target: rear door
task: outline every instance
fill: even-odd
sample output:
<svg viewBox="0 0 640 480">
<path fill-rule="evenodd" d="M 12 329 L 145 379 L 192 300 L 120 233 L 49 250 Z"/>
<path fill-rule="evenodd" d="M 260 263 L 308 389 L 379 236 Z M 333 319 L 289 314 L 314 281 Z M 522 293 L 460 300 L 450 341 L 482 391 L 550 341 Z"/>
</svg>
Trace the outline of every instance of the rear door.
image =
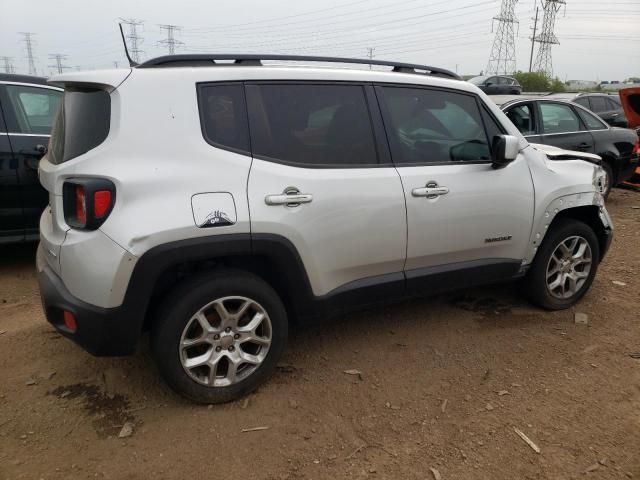
<svg viewBox="0 0 640 480">
<path fill-rule="evenodd" d="M 568 150 L 584 151 L 593 153 L 595 150 L 595 143 L 592 135 L 585 126 L 575 110 L 571 105 L 567 103 L 541 101 L 537 102 L 539 123 L 542 135 L 542 141 L 536 142 L 554 146 Z"/>
<path fill-rule="evenodd" d="M 528 245 L 533 215 L 533 186 L 526 159 L 521 155 L 503 169 L 492 168 L 490 140 L 502 133 L 498 123 L 475 95 L 462 92 L 431 88 L 396 86 L 377 86 L 376 91 L 382 101 L 384 122 L 391 147 L 393 160 L 400 174 L 405 191 L 408 225 L 407 259 L 405 269 L 409 289 L 417 292 L 460 287 L 507 278 L 518 271 Z"/>
<path fill-rule="evenodd" d="M 263 234 L 275 234 L 289 240 L 298 251 L 307 273 L 315 296 L 329 295 L 341 286 L 343 291 L 356 288 L 365 284 L 389 284 L 403 291 L 404 283 L 402 271 L 406 252 L 406 215 L 402 185 L 397 172 L 391 163 L 386 145 L 379 141 L 384 135 L 372 87 L 356 83 L 307 83 L 260 82 L 246 84 L 246 90 L 253 158 L 248 185 L 252 237 L 256 239 Z"/>
<path fill-rule="evenodd" d="M 3 105 L 0 100 L 0 243 L 11 242 L 18 242 L 24 240 L 24 234 L 22 200 L 18 184 L 17 161 L 13 158 L 11 145 L 3 113 Z M 0 83 L 0 90 L 4 87 Z"/>
<path fill-rule="evenodd" d="M 2 94 L 2 104 L 7 105 L 8 113 L 6 113 L 14 160 L 17 162 L 18 183 L 21 191 L 21 196 L 25 234 L 27 239 L 37 239 L 40 215 L 48 203 L 48 193 L 40 184 L 38 177 L 38 163 L 46 151 L 53 122 L 62 98 L 62 90 L 53 87 L 18 84 L 5 84 Z"/>
</svg>

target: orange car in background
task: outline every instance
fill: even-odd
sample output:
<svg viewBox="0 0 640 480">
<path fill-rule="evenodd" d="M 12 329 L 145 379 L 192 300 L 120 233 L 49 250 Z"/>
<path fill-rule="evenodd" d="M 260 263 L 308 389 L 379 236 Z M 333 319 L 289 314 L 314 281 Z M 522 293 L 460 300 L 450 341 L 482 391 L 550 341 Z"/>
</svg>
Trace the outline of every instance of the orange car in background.
<svg viewBox="0 0 640 480">
<path fill-rule="evenodd" d="M 620 89 L 619 94 L 624 111 L 628 121 L 628 127 L 636 130 L 636 131 L 640 137 L 640 87 Z M 640 163 L 636 168 L 634 175 L 624 184 L 640 189 Z M 636 143 L 633 153 L 640 156 L 639 143 Z"/>
</svg>

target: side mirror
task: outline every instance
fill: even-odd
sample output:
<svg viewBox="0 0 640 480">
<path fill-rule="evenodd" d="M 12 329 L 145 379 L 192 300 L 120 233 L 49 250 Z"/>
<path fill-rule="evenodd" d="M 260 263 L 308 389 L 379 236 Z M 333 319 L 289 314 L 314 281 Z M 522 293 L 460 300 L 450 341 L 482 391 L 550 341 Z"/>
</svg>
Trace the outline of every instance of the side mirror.
<svg viewBox="0 0 640 480">
<path fill-rule="evenodd" d="M 485 85 L 487 87 L 491 86 L 494 84 L 491 82 L 486 82 Z"/>
<path fill-rule="evenodd" d="M 519 142 L 517 137 L 509 135 L 500 135 L 494 137 L 492 144 L 492 166 L 496 169 L 504 167 L 516 159 L 519 152 Z"/>
</svg>

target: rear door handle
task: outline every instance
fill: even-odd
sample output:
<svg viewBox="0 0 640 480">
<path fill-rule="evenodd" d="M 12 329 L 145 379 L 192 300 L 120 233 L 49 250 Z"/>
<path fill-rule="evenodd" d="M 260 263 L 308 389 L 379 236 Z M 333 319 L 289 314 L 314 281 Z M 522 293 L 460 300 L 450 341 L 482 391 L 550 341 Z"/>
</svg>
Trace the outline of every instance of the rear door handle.
<svg viewBox="0 0 640 480">
<path fill-rule="evenodd" d="M 588 143 L 584 142 L 580 144 L 575 147 L 579 150 L 586 150 L 590 148 L 590 145 Z"/>
<path fill-rule="evenodd" d="M 271 206 L 284 205 L 294 207 L 304 203 L 310 203 L 313 199 L 313 195 L 300 193 L 299 189 L 293 188 L 288 188 L 281 194 L 271 194 L 265 196 L 265 203 Z"/>
<path fill-rule="evenodd" d="M 433 199 L 438 197 L 449 193 L 449 188 L 444 186 L 438 186 L 437 182 L 429 181 L 425 187 L 421 187 L 412 189 L 412 195 L 415 197 L 426 197 L 429 199 Z"/>
</svg>

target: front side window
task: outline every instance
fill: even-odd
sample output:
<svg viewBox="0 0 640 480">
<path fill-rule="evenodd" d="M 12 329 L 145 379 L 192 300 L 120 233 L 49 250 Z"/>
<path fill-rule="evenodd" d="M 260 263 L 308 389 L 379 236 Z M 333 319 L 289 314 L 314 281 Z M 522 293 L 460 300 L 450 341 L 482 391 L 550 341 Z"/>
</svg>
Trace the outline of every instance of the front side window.
<svg viewBox="0 0 640 480">
<path fill-rule="evenodd" d="M 559 133 L 576 132 L 582 130 L 579 119 L 570 106 L 562 104 L 541 102 L 540 107 L 544 132 L 548 134 Z"/>
<path fill-rule="evenodd" d="M 43 88 L 18 85 L 6 85 L 7 93 L 15 115 L 17 125 L 20 133 L 49 135 L 63 95 L 61 91 Z"/>
<path fill-rule="evenodd" d="M 248 127 L 243 88 L 242 84 L 204 84 L 199 87 L 199 103 L 201 122 L 203 134 L 207 142 L 215 146 L 245 153 L 250 152 Z"/>
<path fill-rule="evenodd" d="M 606 129 L 609 127 L 605 123 L 596 116 L 587 111 L 580 109 L 576 109 L 589 130 L 597 130 Z"/>
<path fill-rule="evenodd" d="M 261 84 L 246 86 L 252 147 L 253 154 L 272 160 L 303 166 L 339 167 L 377 164 L 377 155 L 371 121 L 363 87 L 358 85 L 300 84 Z"/>
<path fill-rule="evenodd" d="M 532 135 L 536 133 L 535 124 L 535 116 L 532 104 L 528 103 L 519 105 L 513 107 L 506 112 L 507 116 L 523 135 Z"/>
<path fill-rule="evenodd" d="M 393 150 L 394 162 L 408 164 L 437 163 L 456 161 L 467 161 L 490 160 L 491 156 L 489 144 L 477 103 L 474 96 L 458 93 L 434 90 L 392 87 L 383 87 L 384 96 L 389 118 L 384 120 Z"/>
</svg>

